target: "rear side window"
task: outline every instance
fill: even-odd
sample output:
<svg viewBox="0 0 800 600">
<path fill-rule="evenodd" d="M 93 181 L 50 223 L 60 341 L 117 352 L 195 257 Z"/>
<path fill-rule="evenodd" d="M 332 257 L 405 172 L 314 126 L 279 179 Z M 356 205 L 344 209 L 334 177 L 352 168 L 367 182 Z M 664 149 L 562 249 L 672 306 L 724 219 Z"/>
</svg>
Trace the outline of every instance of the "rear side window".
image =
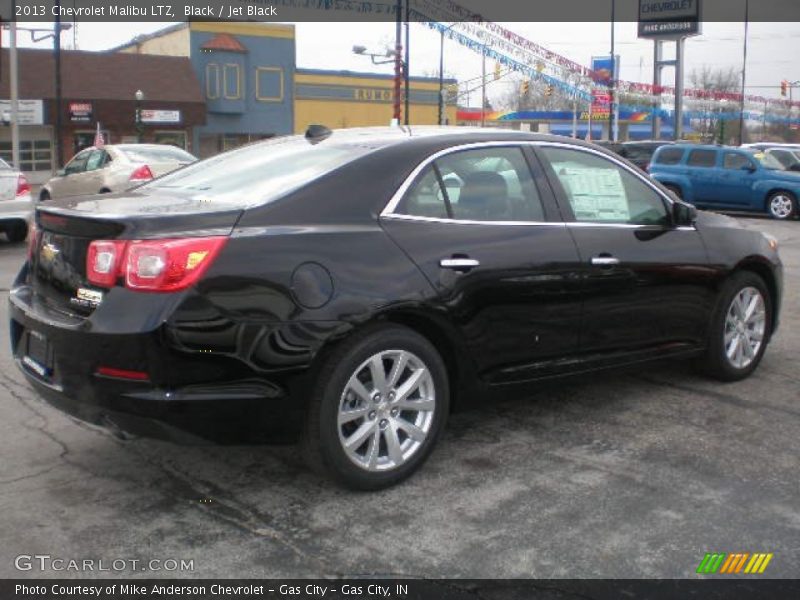
<svg viewBox="0 0 800 600">
<path fill-rule="evenodd" d="M 545 217 L 541 201 L 527 163 L 520 148 L 501 147 L 460 151 L 446 155 L 434 161 L 414 184 L 395 210 L 399 214 L 423 217 L 448 218 L 458 220 L 481 221 L 543 221 Z"/>
<path fill-rule="evenodd" d="M 670 148 L 662 148 L 655 157 L 654 162 L 657 164 L 671 165 L 678 164 L 681 160 L 683 156 L 684 150 L 680 148 Z"/>
<path fill-rule="evenodd" d="M 689 156 L 687 161 L 687 165 L 697 167 L 714 167 L 716 163 L 716 151 L 712 150 L 695 149 L 695 150 L 690 151 Z"/>
</svg>

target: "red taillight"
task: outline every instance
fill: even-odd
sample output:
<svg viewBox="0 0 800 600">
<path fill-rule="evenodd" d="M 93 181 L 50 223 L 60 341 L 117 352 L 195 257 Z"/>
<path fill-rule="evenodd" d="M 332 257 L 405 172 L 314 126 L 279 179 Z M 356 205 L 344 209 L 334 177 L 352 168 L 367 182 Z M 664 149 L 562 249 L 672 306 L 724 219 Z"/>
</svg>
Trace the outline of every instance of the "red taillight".
<svg viewBox="0 0 800 600">
<path fill-rule="evenodd" d="M 126 287 L 141 291 L 172 292 L 187 288 L 199 279 L 225 244 L 227 237 L 206 237 L 131 241 L 119 240 L 94 240 L 88 248 L 86 272 L 89 282 L 102 287 L 113 287 L 119 277 L 124 277 Z"/>
<path fill-rule="evenodd" d="M 122 240 L 105 241 L 100 239 L 91 242 L 87 252 L 86 267 L 87 278 L 90 283 L 103 287 L 114 287 L 120 272 L 127 242 Z"/>
<path fill-rule="evenodd" d="M 187 288 L 199 279 L 225 244 L 227 237 L 206 237 L 199 238 L 151 240 L 131 242 L 127 250 L 126 267 L 126 286 L 132 289 L 165 292 L 175 291 Z"/>
<path fill-rule="evenodd" d="M 140 182 L 147 181 L 153 179 L 153 174 L 148 165 L 142 165 L 134 170 L 129 177 L 129 181 L 136 182 Z"/>
<path fill-rule="evenodd" d="M 139 381 L 149 381 L 149 376 L 146 372 L 129 370 L 103 366 L 99 366 L 96 371 L 95 374 L 100 376 L 121 379 L 125 379 Z"/>
<path fill-rule="evenodd" d="M 28 195 L 31 191 L 31 187 L 24 175 L 18 174 L 16 196 Z"/>
</svg>

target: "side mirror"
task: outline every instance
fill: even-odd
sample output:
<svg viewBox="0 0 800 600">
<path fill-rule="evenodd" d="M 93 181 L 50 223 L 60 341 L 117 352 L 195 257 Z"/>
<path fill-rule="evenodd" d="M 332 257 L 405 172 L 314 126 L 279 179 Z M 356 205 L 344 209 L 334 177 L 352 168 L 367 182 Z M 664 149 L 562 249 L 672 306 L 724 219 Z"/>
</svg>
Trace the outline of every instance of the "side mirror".
<svg viewBox="0 0 800 600">
<path fill-rule="evenodd" d="M 56 171 L 56 176 L 61 177 L 67 176 L 66 175 L 67 173 L 65 169 L 60 169 Z"/>
<path fill-rule="evenodd" d="M 791 171 L 795 171 L 800 172 L 800 163 L 794 163 L 790 168 Z"/>
<path fill-rule="evenodd" d="M 685 202 L 679 201 L 673 204 L 673 223 L 677 226 L 691 226 L 696 222 L 697 216 L 697 211 L 694 206 Z"/>
</svg>

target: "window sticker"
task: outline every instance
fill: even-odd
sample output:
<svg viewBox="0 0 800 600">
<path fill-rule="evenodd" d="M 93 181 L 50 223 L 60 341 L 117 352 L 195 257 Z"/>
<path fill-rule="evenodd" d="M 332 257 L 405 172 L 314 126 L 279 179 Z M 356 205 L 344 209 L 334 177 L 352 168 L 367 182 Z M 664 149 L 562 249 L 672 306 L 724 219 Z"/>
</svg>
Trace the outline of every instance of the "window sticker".
<svg viewBox="0 0 800 600">
<path fill-rule="evenodd" d="M 576 220 L 581 221 L 630 221 L 630 212 L 624 186 L 618 169 L 598 168 L 593 168 L 575 163 L 563 163 L 554 163 L 553 166 L 567 192 Z"/>
</svg>

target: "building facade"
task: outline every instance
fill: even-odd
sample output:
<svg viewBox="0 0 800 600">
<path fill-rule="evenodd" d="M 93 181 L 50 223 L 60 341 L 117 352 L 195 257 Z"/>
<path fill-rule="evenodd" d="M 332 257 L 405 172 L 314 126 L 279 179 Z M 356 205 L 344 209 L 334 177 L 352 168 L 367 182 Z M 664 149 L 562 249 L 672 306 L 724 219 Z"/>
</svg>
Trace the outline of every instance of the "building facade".
<svg viewBox="0 0 800 600">
<path fill-rule="evenodd" d="M 62 164 L 83 148 L 92 145 L 99 124 L 107 143 L 142 142 L 168 143 L 190 149 L 194 128 L 203 125 L 206 119 L 206 104 L 195 72 L 187 58 L 168 56 L 133 56 L 64 50 L 61 57 L 61 130 L 60 139 Z M 37 49 L 18 49 L 20 112 L 20 168 L 34 184 L 44 183 L 59 166 L 56 143 L 57 107 L 55 84 L 55 63 L 52 51 Z M 0 128 L 0 156 L 11 163 L 11 147 L 8 50 L 4 49 L 0 55 L 0 110 L 2 117 Z M 136 98 L 136 91 L 141 91 L 145 97 L 139 102 Z M 137 123 L 137 109 L 142 119 Z"/>
<path fill-rule="evenodd" d="M 293 25 L 249 22 L 190 22 L 176 25 L 152 34 L 139 37 L 114 50 L 121 53 L 170 55 L 188 57 L 197 76 L 207 107 L 207 121 L 204 126 L 195 128 L 193 148 L 200 157 L 206 157 L 253 140 L 304 131 L 310 123 L 319 123 L 332 128 L 389 125 L 393 115 L 394 93 L 393 76 L 371 73 L 298 69 L 295 65 L 295 30 Z M 438 124 L 439 78 L 411 77 L 410 83 L 411 124 Z M 448 101 L 445 108 L 447 122 L 456 123 L 456 106 Z M 445 80 L 446 87 L 454 84 L 455 80 Z"/>
</svg>

